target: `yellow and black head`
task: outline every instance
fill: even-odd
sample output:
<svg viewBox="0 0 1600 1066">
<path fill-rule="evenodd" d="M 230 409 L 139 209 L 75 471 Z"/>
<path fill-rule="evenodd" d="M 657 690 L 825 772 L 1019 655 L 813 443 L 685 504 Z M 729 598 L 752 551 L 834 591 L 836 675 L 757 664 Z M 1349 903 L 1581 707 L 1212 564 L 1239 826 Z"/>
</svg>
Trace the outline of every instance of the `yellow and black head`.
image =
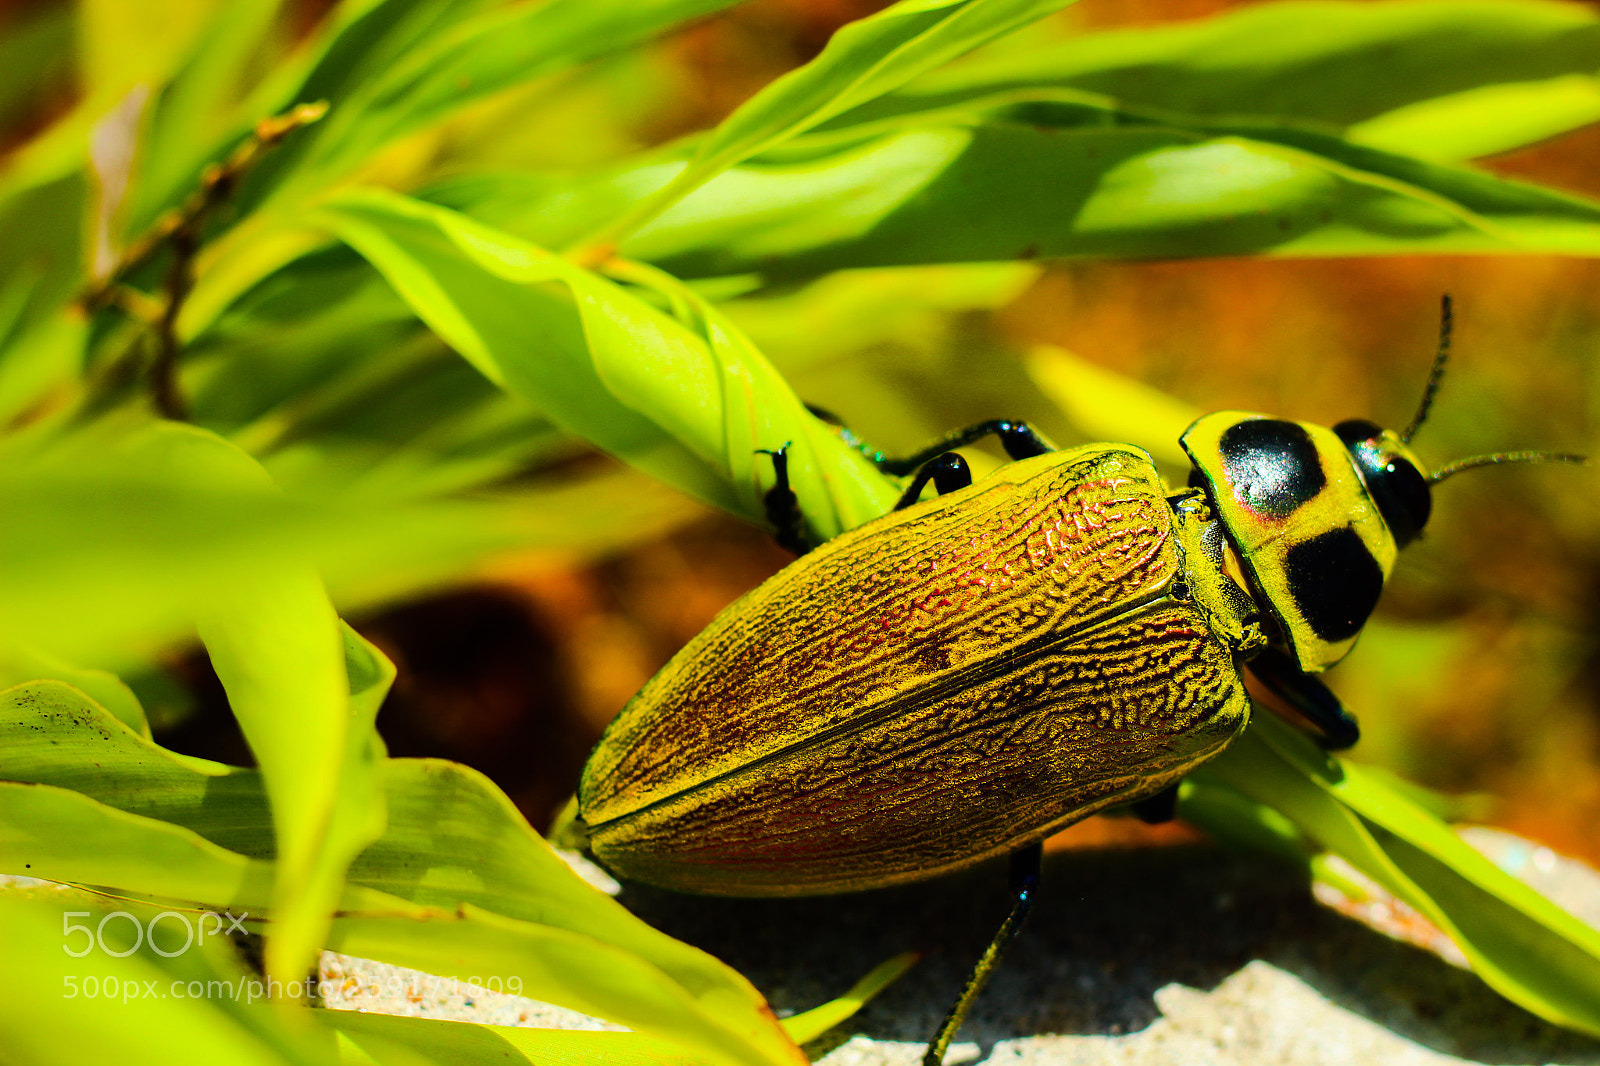
<svg viewBox="0 0 1600 1066">
<path fill-rule="evenodd" d="M 1364 431 L 1370 423 L 1342 423 L 1337 429 L 1240 412 L 1220 412 L 1200 418 L 1181 438 L 1261 604 L 1272 616 L 1302 671 L 1322 671 L 1347 654 L 1378 600 L 1399 548 L 1419 531 L 1429 511 L 1429 484 L 1415 459 L 1396 435 L 1379 430 L 1348 448 L 1343 431 Z M 1382 489 L 1371 489 L 1362 462 L 1378 474 Z M 1412 490 L 1421 487 L 1420 511 Z"/>
<path fill-rule="evenodd" d="M 1542 452 L 1499 453 L 1457 461 L 1430 475 L 1408 443 L 1427 415 L 1443 373 L 1450 331 L 1450 304 L 1446 296 L 1438 352 L 1422 404 L 1405 433 L 1397 434 L 1364 420 L 1349 420 L 1330 428 L 1242 412 L 1221 412 L 1200 418 L 1180 440 L 1195 466 L 1190 483 L 1205 488 L 1259 602 L 1276 622 L 1282 642 L 1304 672 L 1318 672 L 1334 664 L 1350 650 L 1378 600 L 1399 550 L 1420 535 L 1431 513 L 1431 486 L 1465 468 L 1513 461 L 1582 461 L 1580 457 Z"/>
</svg>

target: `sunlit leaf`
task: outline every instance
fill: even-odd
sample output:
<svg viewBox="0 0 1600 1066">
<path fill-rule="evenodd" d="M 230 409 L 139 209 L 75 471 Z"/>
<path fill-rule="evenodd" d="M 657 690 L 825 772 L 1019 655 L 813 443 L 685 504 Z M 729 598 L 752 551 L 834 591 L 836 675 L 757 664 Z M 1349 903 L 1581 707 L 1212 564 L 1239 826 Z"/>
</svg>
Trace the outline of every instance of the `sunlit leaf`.
<svg viewBox="0 0 1600 1066">
<path fill-rule="evenodd" d="M 1254 254 L 1335 255 L 1543 252 L 1588 255 L 1600 250 L 1600 204 L 1459 167 L 1425 163 L 1318 134 L 1256 128 L 1202 132 L 1155 127 L 1041 126 L 994 122 L 901 132 L 810 159 L 747 165 L 723 175 L 638 232 L 621 250 L 685 277 L 758 273 L 771 280 L 809 277 L 839 268 L 1064 256 L 1169 257 Z M 658 164 L 629 180 L 664 183 L 673 168 Z"/>
<path fill-rule="evenodd" d="M 1345 134 L 1353 143 L 1440 161 L 1461 161 L 1499 153 L 1535 143 L 1600 120 L 1600 79 L 1582 73 L 1529 82 L 1498 84 L 1471 89 L 1397 108 L 1350 127 Z"/>
<path fill-rule="evenodd" d="M 438 207 L 388 194 L 370 192 L 343 196 L 320 216 L 347 241 L 374 262 L 425 322 L 484 374 L 524 398 L 554 422 L 693 495 L 758 521 L 763 517 L 762 485 L 768 463 L 757 461 L 756 450 L 793 443 L 797 456 L 797 486 L 819 533 L 829 534 L 883 512 L 887 488 L 860 456 L 807 414 L 763 358 L 707 305 L 687 292 L 675 293 L 694 321 L 686 325 L 618 285 L 538 248 Z M 831 468 L 846 474 L 823 480 L 809 472 L 808 449 L 834 452 Z M 637 277 L 663 292 L 676 282 L 654 273 Z"/>
<path fill-rule="evenodd" d="M 373 724 L 393 670 L 375 649 L 341 626 L 320 580 L 308 566 L 289 564 L 234 579 L 223 602 L 200 618 L 199 633 L 261 771 L 271 801 L 277 843 L 272 933 L 266 949 L 267 974 L 284 981 L 306 971 L 323 941 L 351 859 L 382 832 L 386 817 L 379 768 L 385 752 Z M 362 670 L 362 699 L 353 699 L 346 658 L 353 655 Z"/>
<path fill-rule="evenodd" d="M 487 1064 L 589 1066 L 703 1066 L 705 1059 L 688 1054 L 672 1043 L 640 1034 L 474 1024 L 352 1011 L 330 1011 L 325 1020 L 364 1055 L 381 1066 L 403 1066 L 406 1054 L 425 1054 L 430 1061 L 463 1065 Z"/>
<path fill-rule="evenodd" d="M 561 1063 L 565 1066 L 688 1066 L 702 1062 L 668 1042 L 634 1033 L 547 1029 L 517 1026 L 479 1025 L 351 1011 L 336 1011 L 322 1017 L 379 1064 L 401 1066 L 404 1053 L 421 1053 L 440 1063 Z M 907 953 L 885 962 L 840 998 L 783 1021 L 784 1029 L 799 1043 L 806 1043 L 848 1019 L 869 999 L 904 972 L 916 959 Z"/>
<path fill-rule="evenodd" d="M 1581 111 L 1512 114 L 1494 91 L 1473 98 L 1473 89 L 1541 82 L 1573 75 L 1591 77 L 1600 66 L 1600 21 L 1585 7 L 1535 0 L 1529 2 L 1409 0 L 1381 4 L 1315 1 L 1252 5 L 1208 19 L 1082 34 L 1047 46 L 1021 50 L 930 73 L 899 92 L 840 117 L 837 126 L 884 120 L 890 116 L 950 107 L 1003 93 L 1016 98 L 1041 89 L 1073 89 L 1101 95 L 1120 105 L 1194 118 L 1269 118 L 1330 133 L 1436 100 L 1467 109 L 1480 104 L 1477 151 L 1501 151 L 1554 133 L 1558 113 L 1573 126 L 1588 121 Z M 1436 158 L 1464 158 L 1445 153 L 1445 145 L 1462 136 L 1452 125 L 1432 129 L 1418 122 L 1413 128 L 1418 140 L 1386 144 Z M 1532 105 L 1554 103 L 1550 98 L 1524 84 L 1523 100 Z"/>
<path fill-rule="evenodd" d="M 1257 711 L 1247 732 L 1195 775 L 1202 784 L 1220 786 L 1273 809 L 1313 846 L 1339 855 L 1443 929 L 1468 957 L 1475 972 L 1506 998 L 1553 1022 L 1593 1034 L 1600 1033 L 1600 932 L 1573 917 L 1491 863 L 1424 808 L 1358 766 L 1335 759 L 1271 714 Z M 1185 813 L 1204 828 L 1221 808 L 1210 806 Z"/>
<path fill-rule="evenodd" d="M 1089 440 L 1136 441 L 1150 452 L 1157 462 L 1182 470 L 1191 463 L 1177 441 L 1202 412 L 1154 388 L 1097 366 L 1069 352 L 1050 346 L 1039 346 L 1026 353 L 1026 367 L 1031 378 Z"/>
<path fill-rule="evenodd" d="M 825 1004 L 784 1020 L 784 1028 L 797 1043 L 808 1043 L 852 1017 L 860 1007 L 901 976 L 916 962 L 919 956 L 911 951 L 887 960 L 875 968 L 842 996 Z"/>
<path fill-rule="evenodd" d="M 688 165 L 669 184 L 593 234 L 586 243 L 602 251 L 720 172 L 842 112 L 865 103 L 985 43 L 1067 6 L 1073 0 L 902 0 L 880 12 L 848 24 L 835 33 L 821 55 L 804 66 L 781 77 L 744 104 L 701 141 Z"/>
<path fill-rule="evenodd" d="M 701 1050 L 709 1059 L 726 1063 L 795 1061 L 793 1049 L 754 988 L 711 957 L 652 929 L 579 878 L 523 820 L 509 800 L 480 774 L 441 761 L 389 760 L 381 765 L 389 822 L 383 836 L 355 860 L 329 942 L 347 952 L 459 978 L 490 974 L 521 980 L 523 994 L 599 1016 Z M 0 692 L 0 871 L 116 887 L 129 892 L 261 915 L 270 908 L 273 893 L 269 812 L 260 773 L 174 755 L 137 735 L 70 686 L 47 681 Z M 358 643 L 351 653 L 353 702 L 369 707 L 388 674 Z"/>
</svg>

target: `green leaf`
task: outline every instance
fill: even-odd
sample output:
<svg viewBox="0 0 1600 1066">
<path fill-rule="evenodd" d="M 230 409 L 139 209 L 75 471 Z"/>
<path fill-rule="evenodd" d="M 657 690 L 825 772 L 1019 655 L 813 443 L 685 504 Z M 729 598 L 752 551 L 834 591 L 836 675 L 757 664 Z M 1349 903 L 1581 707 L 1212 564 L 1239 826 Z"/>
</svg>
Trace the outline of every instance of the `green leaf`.
<svg viewBox="0 0 1600 1066">
<path fill-rule="evenodd" d="M 386 816 L 379 770 L 385 752 L 373 722 L 394 670 L 378 652 L 340 623 L 314 569 L 291 563 L 257 570 L 244 579 L 235 576 L 220 605 L 200 618 L 199 632 L 234 713 L 260 767 L 271 805 L 277 845 L 272 929 L 265 955 L 267 975 L 289 982 L 307 970 L 324 940 L 351 859 L 382 833 Z M 361 676 L 353 682 L 347 675 L 346 660 L 353 655 Z"/>
<path fill-rule="evenodd" d="M 75 380 L 82 371 L 88 324 L 83 315 L 73 308 L 62 308 L 38 318 L 5 343 L 0 352 L 0 419 L 13 420 L 38 403 L 53 390 Z M 16 275 L 12 283 L 23 279 Z"/>
<path fill-rule="evenodd" d="M 905 973 L 920 957 L 916 952 L 906 952 L 889 959 L 872 970 L 842 996 L 825 1004 L 784 1020 L 784 1028 L 797 1043 L 808 1043 L 852 1017 L 864 1004 Z"/>
<path fill-rule="evenodd" d="M 1405 106 L 1348 127 L 1346 135 L 1352 143 L 1444 162 L 1468 160 L 1507 151 L 1548 139 L 1600 120 L 1600 79 L 1586 74 L 1572 74 L 1536 81 L 1483 86 Z"/>
<path fill-rule="evenodd" d="M 284 981 L 304 971 L 323 936 L 350 858 L 382 830 L 384 806 L 375 769 L 383 751 L 372 725 L 377 703 L 369 698 L 352 711 L 345 669 L 345 648 L 336 614 L 307 555 L 292 550 L 235 560 L 206 575 L 208 587 L 177 598 L 160 586 L 164 573 L 144 575 L 169 601 L 168 611 L 179 616 L 192 610 L 235 714 L 263 770 L 272 802 L 278 839 L 278 881 L 273 904 L 279 917 L 266 953 L 270 975 Z M 126 470 L 138 469 L 161 484 L 195 489 L 266 509 L 275 501 L 270 480 L 251 458 L 214 436 L 185 426 L 157 425 L 119 441 Z M 18 563 L 37 565 L 46 547 L 37 543 L 19 553 Z M 38 619 L 23 594 L 18 613 Z M 62 563 L 81 567 L 84 560 L 68 551 Z M 121 533 L 127 535 L 132 515 L 120 514 Z M 42 646 L 49 652 L 56 646 L 47 627 Z M 85 600 L 71 603 L 74 617 L 84 610 Z M 41 594 L 60 596 L 61 587 L 46 587 Z M 134 486 L 125 480 L 118 487 L 125 493 Z"/>
<path fill-rule="evenodd" d="M 724 170 L 849 109 L 865 103 L 981 45 L 1067 6 L 1073 0 L 902 0 L 878 13 L 845 25 L 833 35 L 823 52 L 808 64 L 781 77 L 744 104 L 699 143 L 695 155 L 671 183 L 640 202 L 582 243 L 602 250 Z"/>
<path fill-rule="evenodd" d="M 5 178 L 0 176 L 0 275 L 7 322 L 4 350 L 0 352 L 0 409 L 9 419 L 38 397 L 36 392 L 64 370 L 76 370 L 81 360 L 72 338 L 83 334 L 82 318 L 64 307 L 83 284 L 86 239 L 83 233 L 90 188 L 85 174 L 72 172 L 4 193 Z M 21 181 L 15 167 L 5 176 Z"/>
<path fill-rule="evenodd" d="M 521 979 L 523 994 L 607 1018 L 729 1064 L 796 1061 L 792 1046 L 750 984 L 709 956 L 650 928 L 577 876 L 529 826 L 503 794 L 474 770 L 441 761 L 388 760 L 381 764 L 389 827 L 352 865 L 329 942 L 349 953 L 463 978 L 488 974 Z M 174 755 L 134 733 L 70 686 L 44 681 L 0 693 L 0 871 L 104 885 L 124 891 L 262 915 L 272 900 L 271 831 L 261 773 Z M 350 655 L 354 703 L 371 703 L 388 674 L 357 644 Z"/>
<path fill-rule="evenodd" d="M 343 195 L 317 216 L 376 265 L 430 327 L 488 377 L 527 400 L 552 421 L 691 494 L 757 521 L 763 514 L 762 493 L 768 465 L 755 450 L 794 444 L 797 488 L 821 536 L 881 514 L 890 496 L 886 483 L 834 433 L 810 417 L 766 361 L 710 307 L 666 276 L 639 268 L 631 276 L 678 304 L 678 318 L 658 310 L 636 294 L 569 261 L 442 208 L 386 193 L 367 191 Z M 812 454 L 832 454 L 831 479 L 812 472 Z"/>
<path fill-rule="evenodd" d="M 1600 1034 L 1600 932 L 1563 911 L 1497 867 L 1453 833 L 1442 821 L 1379 777 L 1329 755 L 1272 714 L 1258 711 L 1243 736 L 1194 775 L 1203 786 L 1223 788 L 1275 809 L 1316 847 L 1339 855 L 1446 931 L 1467 956 L 1475 972 L 1503 995 L 1546 1020 L 1591 1034 Z M 1197 824 L 1207 829 L 1206 810 L 1198 810 Z"/>
<path fill-rule="evenodd" d="M 485 13 L 486 0 L 381 0 L 351 7 L 319 41 L 318 54 L 300 85 L 256 103 L 263 113 L 284 110 L 290 103 L 330 102 L 329 116 L 265 158 L 240 188 L 233 204 L 242 221 L 215 241 L 179 324 L 183 337 L 198 337 L 241 293 L 315 246 L 299 219 L 306 208 L 397 137 L 438 125 L 488 93 L 502 91 L 631 45 L 684 19 L 728 4 L 733 0 L 570 0 L 499 7 Z"/>
<path fill-rule="evenodd" d="M 740 0 L 548 0 L 540 3 L 497 8 L 434 33 L 356 89 L 342 106 L 334 108 L 303 168 L 325 180 L 356 167 L 384 145 L 409 132 L 437 122 L 482 97 L 635 44 L 681 22 L 732 5 Z"/>
<path fill-rule="evenodd" d="M 150 730 L 143 709 L 133 691 L 114 674 L 105 670 L 77 667 L 28 644 L 12 644 L 0 652 L 0 691 L 26 682 L 47 679 L 60 681 L 71 686 L 100 705 L 135 733 L 149 738 Z"/>
<path fill-rule="evenodd" d="M 244 576 L 315 564 L 341 599 L 365 603 L 440 581 L 508 548 L 582 548 L 584 538 L 614 544 L 626 531 L 595 534 L 593 501 L 606 494 L 604 485 L 527 489 L 502 499 L 408 502 L 399 494 L 339 495 L 341 485 L 322 483 L 327 492 L 288 496 L 276 491 L 253 461 L 226 442 L 194 427 L 113 420 L 53 437 L 25 433 L 0 441 L 0 501 L 9 519 L 0 529 L 0 641 L 27 644 L 68 661 L 116 669 L 148 663 L 164 645 L 192 634 L 197 617 L 219 608 L 220 598 Z M 611 501 L 648 528 L 659 528 L 683 510 L 654 492 L 634 501 Z M 521 503 L 579 507 L 572 518 Z"/>
<path fill-rule="evenodd" d="M 689 278 L 757 273 L 772 281 L 810 277 L 839 268 L 1066 256 L 1159 257 L 1265 254 L 1306 256 L 1442 253 L 1526 253 L 1594 254 L 1600 247 L 1600 204 L 1464 168 L 1421 162 L 1317 134 L 1255 127 L 1209 132 L 1153 127 L 1054 126 L 986 123 L 894 133 L 814 158 L 748 165 L 713 181 L 627 241 L 620 251 Z M 658 165 L 646 180 L 664 180 Z"/>
<path fill-rule="evenodd" d="M 225 850 L 191 832 L 168 823 L 124 812 L 99 803 L 82 793 L 48 785 L 0 780 L 0 853 L 7 872 L 65 882 L 95 885 L 160 899 L 260 915 L 270 908 L 274 871 L 272 865 Z"/>
<path fill-rule="evenodd" d="M 181 940 L 154 950 L 147 939 L 137 946 L 120 942 L 135 924 L 171 937 L 196 915 L 160 913 L 158 908 L 54 887 L 36 894 L 0 889 L 0 941 L 6 945 L 6 965 L 0 968 L 0 993 L 8 1006 L 0 1015 L 0 1042 L 9 1060 L 43 1066 L 67 1066 L 101 1060 L 112 1047 L 123 1062 L 159 1062 L 173 1066 L 212 1066 L 219 1061 L 251 1066 L 332 1066 L 336 1060 L 323 1033 L 289 1025 L 264 1001 L 265 989 L 258 976 L 245 973 L 226 938 L 199 936 L 199 943 L 184 949 Z M 98 927 L 109 951 L 81 952 Z"/>
<path fill-rule="evenodd" d="M 658 1066 L 662 1064 L 698 1064 L 704 1060 L 684 1054 L 676 1045 L 640 1034 L 471 1024 L 352 1011 L 335 1011 L 322 1017 L 376 1063 L 401 1065 L 405 1054 L 423 1054 L 433 1061 L 466 1064 L 503 1062 L 537 1064 L 559 1062 L 567 1066 Z M 851 1017 L 859 1008 L 912 965 L 918 956 L 910 952 L 889 960 L 872 971 L 843 996 L 804 1013 L 783 1020 L 783 1027 L 797 1043 L 807 1043 Z"/>
<path fill-rule="evenodd" d="M 424 1054 L 431 1062 L 466 1065 L 487 1064 L 590 1066 L 703 1066 L 705 1059 L 684 1053 L 678 1045 L 637 1033 L 604 1032 L 474 1024 L 352 1011 L 329 1011 L 326 1020 L 366 1058 L 345 1060 L 402 1066 L 408 1054 Z"/>
<path fill-rule="evenodd" d="M 1600 67 L 1600 19 L 1583 7 L 1540 0 L 1409 0 L 1380 4 L 1317 0 L 1256 5 L 1203 20 L 1082 34 L 1055 44 L 971 62 L 927 75 L 899 92 L 839 118 L 834 126 L 856 125 L 1006 94 L 1016 97 L 1043 89 L 1071 89 L 1096 94 L 1125 107 L 1199 119 L 1273 119 L 1331 133 L 1399 111 L 1488 87 L 1540 82 L 1569 75 L 1593 76 Z M 1498 139 L 1502 151 L 1536 132 L 1518 128 L 1550 121 L 1534 115 L 1509 116 L 1492 94 L 1479 98 L 1480 137 Z M 1420 142 L 1404 144 L 1405 149 L 1438 156 L 1425 128 Z M 1456 134 L 1441 131 L 1440 147 Z M 1456 104 L 1471 106 L 1470 95 Z"/>
<path fill-rule="evenodd" d="M 293 104 L 326 101 L 330 106 L 330 117 L 350 108 L 363 91 L 406 57 L 488 6 L 488 0 L 367 0 L 342 4 L 313 45 L 313 59 L 297 86 L 286 90 L 269 108 L 278 112 Z M 247 209 L 315 156 L 328 132 L 327 124 L 315 128 L 263 164 L 242 194 L 241 202 Z"/>
<path fill-rule="evenodd" d="M 177 0 L 163 5 L 161 18 L 152 18 L 145 7 L 116 0 L 77 0 L 80 73 L 90 107 L 97 116 L 138 85 L 148 91 L 161 84 L 177 65 L 215 11 L 225 6 L 216 0 Z"/>
<path fill-rule="evenodd" d="M 124 234 L 131 240 L 145 233 L 164 211 L 174 208 L 198 189 L 204 165 L 221 157 L 265 115 L 250 113 L 244 98 L 257 63 L 279 17 L 283 0 L 234 0 L 216 5 L 183 58 L 152 100 L 141 140 L 136 177 L 126 213 Z M 151 18 L 146 10 L 142 22 L 154 29 L 164 29 L 163 20 Z"/>
<path fill-rule="evenodd" d="M 1105 369 L 1060 348 L 1040 344 L 1024 356 L 1028 374 L 1046 397 L 1053 401 L 1087 440 L 1139 441 L 1160 464 L 1181 470 L 1193 464 L 1177 442 L 1202 412 L 1146 384 Z"/>
<path fill-rule="evenodd" d="M 606 1015 L 637 1030 L 664 1036 L 716 1062 L 736 1066 L 751 1062 L 798 1064 L 806 1060 L 769 1016 L 749 1010 L 738 995 L 725 994 L 719 989 L 686 988 L 661 979 L 661 972 L 639 958 L 586 937 L 506 918 L 464 902 L 453 912 L 436 912 L 424 921 L 404 922 L 346 914 L 336 920 L 332 947 L 343 952 L 381 959 L 463 980 L 485 974 L 522 977 L 526 993 L 591 1014 Z M 549 992 L 558 989 L 565 994 L 554 1001 Z"/>
</svg>

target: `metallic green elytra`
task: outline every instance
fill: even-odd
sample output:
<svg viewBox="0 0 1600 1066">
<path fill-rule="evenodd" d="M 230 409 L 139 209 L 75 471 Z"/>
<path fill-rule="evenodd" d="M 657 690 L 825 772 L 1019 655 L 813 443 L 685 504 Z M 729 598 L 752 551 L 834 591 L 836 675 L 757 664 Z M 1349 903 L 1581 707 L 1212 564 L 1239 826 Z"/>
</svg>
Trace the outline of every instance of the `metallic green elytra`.
<svg viewBox="0 0 1600 1066">
<path fill-rule="evenodd" d="M 781 896 L 845 892 L 928 878 L 1023 849 L 1094 812 L 1161 794 L 1241 732 L 1250 711 L 1242 677 L 1246 668 L 1319 727 L 1330 747 L 1355 743 L 1357 725 L 1315 676 L 1348 653 L 1378 600 L 1397 553 L 1427 524 L 1433 484 L 1461 469 L 1493 462 L 1576 457 L 1514 452 L 1459 461 L 1430 476 L 1406 443 L 1425 415 L 1443 366 L 1449 323 L 1448 301 L 1439 354 L 1422 408 L 1404 435 L 1358 420 L 1330 428 L 1235 411 L 1199 418 L 1180 440 L 1194 465 L 1187 488 L 1164 486 L 1147 452 L 1126 444 L 1096 444 L 1054 451 L 1022 423 L 983 423 L 886 470 L 921 470 L 897 510 L 813 549 L 725 610 L 644 687 L 607 729 L 581 776 L 575 825 L 595 859 L 620 877 L 706 895 Z M 975 483 L 951 448 L 995 432 L 1016 461 Z M 786 467 L 782 449 L 771 453 L 783 493 Z M 916 502 L 930 477 L 941 495 Z"/>
</svg>

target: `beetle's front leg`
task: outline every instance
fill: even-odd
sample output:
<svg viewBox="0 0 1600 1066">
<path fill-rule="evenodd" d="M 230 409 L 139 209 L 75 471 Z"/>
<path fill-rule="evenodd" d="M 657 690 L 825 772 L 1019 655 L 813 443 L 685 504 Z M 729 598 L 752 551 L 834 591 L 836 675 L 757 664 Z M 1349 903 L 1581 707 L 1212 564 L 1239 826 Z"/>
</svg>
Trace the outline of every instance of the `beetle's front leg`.
<svg viewBox="0 0 1600 1066">
<path fill-rule="evenodd" d="M 1039 883 L 1042 859 L 1042 841 L 1029 846 L 1011 856 L 1009 882 L 1015 898 L 1009 913 L 969 976 L 957 1000 L 952 1006 L 928 1046 L 923 1059 L 923 1066 L 942 1066 L 943 1058 L 975 1000 L 998 963 L 1002 953 L 1020 931 L 1029 911 Z"/>
<path fill-rule="evenodd" d="M 971 485 L 973 480 L 970 468 L 962 456 L 954 452 L 948 452 L 923 464 L 895 506 L 894 510 L 901 510 L 916 503 L 928 482 L 932 480 L 939 496 Z"/>
<path fill-rule="evenodd" d="M 1326 685 L 1314 676 L 1303 672 L 1292 658 L 1269 646 L 1248 662 L 1248 667 L 1257 679 L 1318 728 L 1321 734 L 1319 741 L 1326 750 L 1342 751 L 1355 745 L 1361 736 L 1358 722 Z"/>
<path fill-rule="evenodd" d="M 1057 450 L 1025 422 L 1010 420 L 991 420 L 967 427 L 952 434 L 911 456 L 899 459 L 880 456 L 874 460 L 879 469 L 891 475 L 905 475 L 953 449 L 970 444 L 990 435 L 997 436 L 1008 456 L 1014 460 L 1021 460 Z"/>
</svg>

